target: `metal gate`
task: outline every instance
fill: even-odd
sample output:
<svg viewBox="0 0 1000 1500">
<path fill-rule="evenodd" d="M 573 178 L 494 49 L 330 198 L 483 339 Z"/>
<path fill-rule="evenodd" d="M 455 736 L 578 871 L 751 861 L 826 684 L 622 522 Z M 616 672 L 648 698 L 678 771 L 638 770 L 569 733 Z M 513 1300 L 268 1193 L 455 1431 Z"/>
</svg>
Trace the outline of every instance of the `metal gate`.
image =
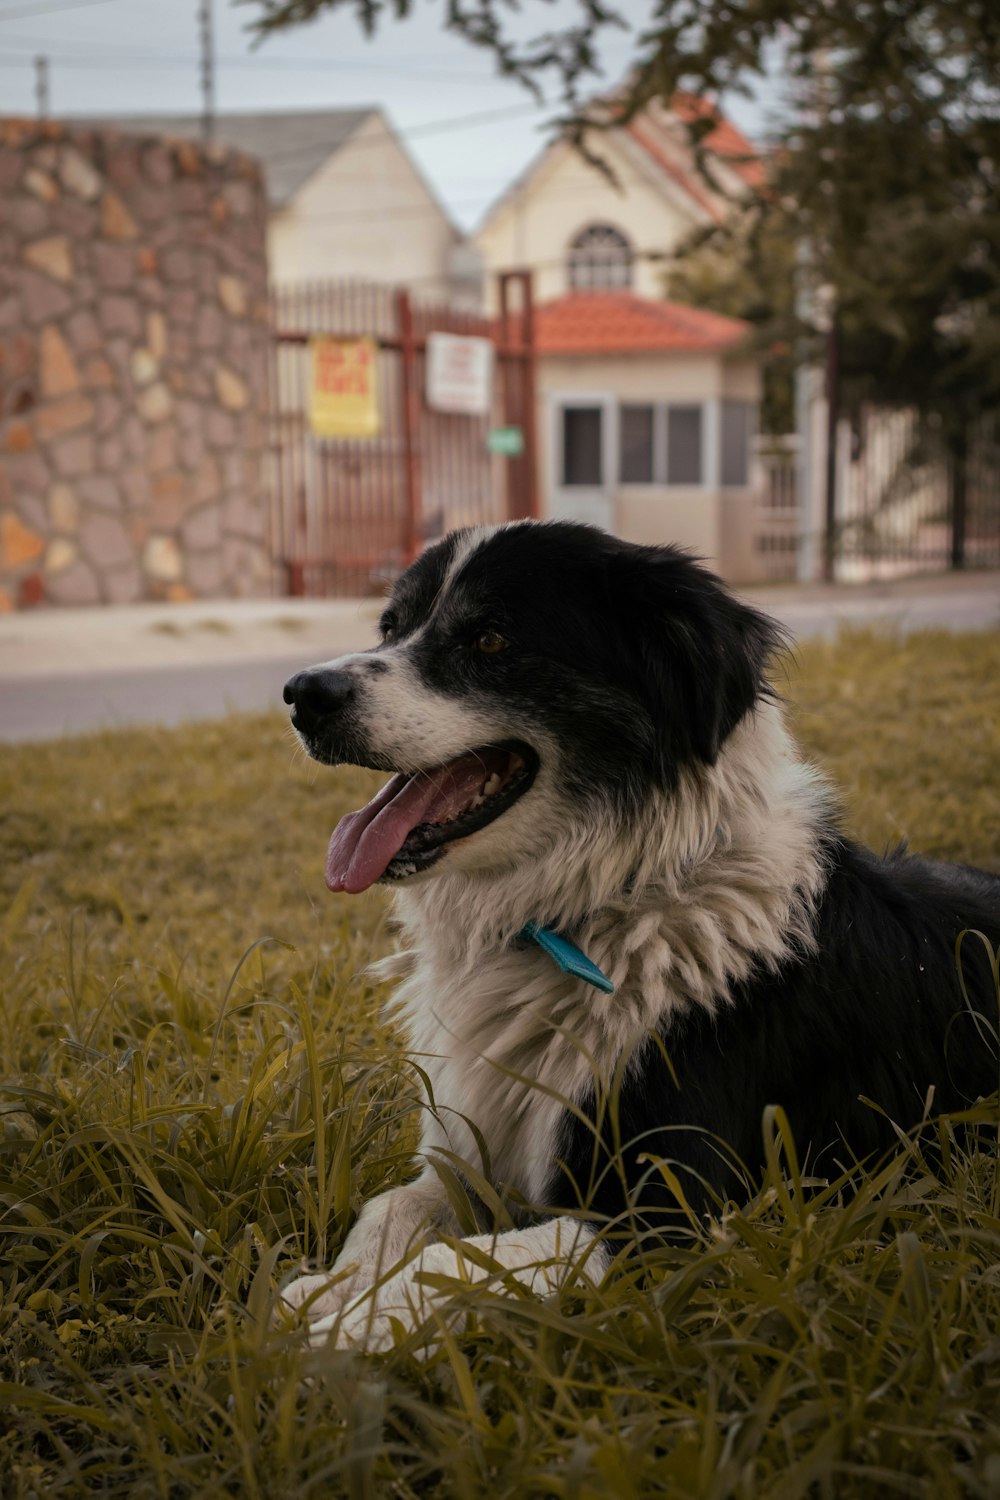
<svg viewBox="0 0 1000 1500">
<path fill-rule="evenodd" d="M 967 567 L 1000 567 L 1000 427 L 995 419 L 983 418 L 971 425 L 960 462 L 911 410 L 895 411 L 864 407 L 853 424 L 840 423 L 835 468 L 835 513 L 828 513 L 825 546 L 827 576 L 848 581 L 922 571 Z"/>
<path fill-rule="evenodd" d="M 274 294 L 275 360 L 272 403 L 275 463 L 271 553 L 282 570 L 285 590 L 292 595 L 353 595 L 380 592 L 429 542 L 454 527 L 536 515 L 534 324 L 530 273 L 517 271 L 499 277 L 499 316 L 494 319 L 414 301 L 406 290 L 365 283 L 310 284 Z M 371 337 L 377 348 L 379 436 L 360 439 L 320 439 L 310 429 L 311 337 Z M 495 347 L 491 412 L 475 416 L 433 411 L 424 400 L 427 335 L 439 332 L 489 338 Z M 508 444 L 520 449 L 511 455 L 491 451 L 489 435 L 498 429 L 517 429 Z"/>
</svg>

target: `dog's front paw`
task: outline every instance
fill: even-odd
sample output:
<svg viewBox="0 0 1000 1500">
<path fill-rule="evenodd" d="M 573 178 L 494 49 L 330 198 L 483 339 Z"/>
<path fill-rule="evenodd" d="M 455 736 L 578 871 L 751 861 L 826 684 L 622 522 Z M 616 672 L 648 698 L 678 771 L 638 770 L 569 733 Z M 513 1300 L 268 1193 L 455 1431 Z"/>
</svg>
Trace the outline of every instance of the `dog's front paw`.
<svg viewBox="0 0 1000 1500">
<path fill-rule="evenodd" d="M 419 1258 L 390 1277 L 382 1284 L 348 1299 L 327 1315 L 310 1316 L 309 1341 L 315 1344 L 331 1339 L 337 1347 L 374 1354 L 386 1352 L 393 1347 L 398 1328 L 407 1336 L 431 1321 L 431 1331 L 445 1322 L 450 1328 L 462 1317 L 462 1307 L 452 1304 L 453 1295 L 467 1285 L 454 1251 L 444 1244 L 426 1247 Z M 428 1272 L 439 1282 L 433 1288 L 427 1281 Z M 447 1277 L 452 1284 L 441 1284 L 440 1277 Z"/>
<path fill-rule="evenodd" d="M 305 1274 L 296 1278 L 280 1289 L 272 1317 L 276 1323 L 286 1323 L 303 1318 L 311 1328 L 318 1320 L 328 1324 L 338 1317 L 347 1304 L 359 1295 L 363 1288 L 359 1283 L 356 1264 L 340 1269 L 336 1268 L 325 1272 Z"/>
</svg>

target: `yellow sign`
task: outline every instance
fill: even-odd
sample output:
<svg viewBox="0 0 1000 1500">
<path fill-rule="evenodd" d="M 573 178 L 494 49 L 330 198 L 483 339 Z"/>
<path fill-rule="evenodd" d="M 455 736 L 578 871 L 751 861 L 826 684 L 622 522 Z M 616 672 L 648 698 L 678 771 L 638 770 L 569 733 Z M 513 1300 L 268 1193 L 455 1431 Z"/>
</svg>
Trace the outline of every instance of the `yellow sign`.
<svg viewBox="0 0 1000 1500">
<path fill-rule="evenodd" d="M 377 384 L 377 346 L 372 338 L 346 339 L 315 337 L 310 340 L 312 371 L 310 409 L 310 424 L 314 436 L 321 438 L 368 438 L 378 436 L 380 429 Z"/>
</svg>

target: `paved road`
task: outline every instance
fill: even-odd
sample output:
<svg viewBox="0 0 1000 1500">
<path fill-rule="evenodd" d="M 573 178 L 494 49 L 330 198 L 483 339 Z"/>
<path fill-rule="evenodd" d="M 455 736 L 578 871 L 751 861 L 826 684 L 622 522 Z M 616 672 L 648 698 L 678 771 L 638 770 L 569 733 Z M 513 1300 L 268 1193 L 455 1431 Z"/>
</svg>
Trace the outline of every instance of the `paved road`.
<svg viewBox="0 0 1000 1500">
<path fill-rule="evenodd" d="M 231 710 L 283 710 L 282 687 L 289 676 L 304 666 L 373 644 L 379 606 L 376 601 L 278 601 L 218 601 L 170 606 L 139 605 L 0 616 L 0 740 L 25 741 L 139 723 L 167 725 L 223 715 Z"/>
<path fill-rule="evenodd" d="M 844 625 L 901 629 L 904 633 L 940 628 L 956 631 L 973 631 L 1000 628 L 1000 587 L 999 583 L 995 588 L 972 586 L 963 591 L 916 593 L 890 593 L 884 597 L 872 594 L 845 597 L 841 594 L 826 599 L 821 597 L 758 600 L 751 594 L 751 600 L 780 620 L 797 639 L 833 638 Z"/>
<path fill-rule="evenodd" d="M 307 663 L 301 655 L 250 661 L 158 666 L 152 668 L 78 672 L 0 682 L 0 739 L 8 742 L 56 738 L 69 733 L 147 723 L 166 726 L 223 715 L 232 710 L 284 710 L 281 690 L 286 679 Z"/>
<path fill-rule="evenodd" d="M 231 710 L 280 710 L 283 681 L 301 666 L 371 644 L 378 607 L 373 601 L 297 605 L 287 600 L 253 606 L 246 603 L 179 606 L 155 614 L 153 607 L 49 613 L 35 617 L 0 617 L 0 741 L 26 741 L 137 723 L 172 724 L 222 715 Z M 782 621 L 797 639 L 834 636 L 843 623 L 886 625 L 906 631 L 932 627 L 971 631 L 1000 627 L 1000 574 L 942 578 L 852 589 L 778 588 L 746 590 L 750 600 Z"/>
</svg>

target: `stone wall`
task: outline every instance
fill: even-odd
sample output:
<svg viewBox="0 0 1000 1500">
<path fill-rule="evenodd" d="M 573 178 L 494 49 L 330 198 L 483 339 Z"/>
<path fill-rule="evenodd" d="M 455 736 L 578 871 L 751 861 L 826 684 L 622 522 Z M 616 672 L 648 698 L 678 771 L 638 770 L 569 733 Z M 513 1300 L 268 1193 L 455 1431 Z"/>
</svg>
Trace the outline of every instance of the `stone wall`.
<svg viewBox="0 0 1000 1500">
<path fill-rule="evenodd" d="M 264 488 L 269 345 L 265 236 L 267 203 L 257 163 L 231 150 L 35 121 L 0 121 L 0 607 L 259 594 L 271 589 Z"/>
</svg>

